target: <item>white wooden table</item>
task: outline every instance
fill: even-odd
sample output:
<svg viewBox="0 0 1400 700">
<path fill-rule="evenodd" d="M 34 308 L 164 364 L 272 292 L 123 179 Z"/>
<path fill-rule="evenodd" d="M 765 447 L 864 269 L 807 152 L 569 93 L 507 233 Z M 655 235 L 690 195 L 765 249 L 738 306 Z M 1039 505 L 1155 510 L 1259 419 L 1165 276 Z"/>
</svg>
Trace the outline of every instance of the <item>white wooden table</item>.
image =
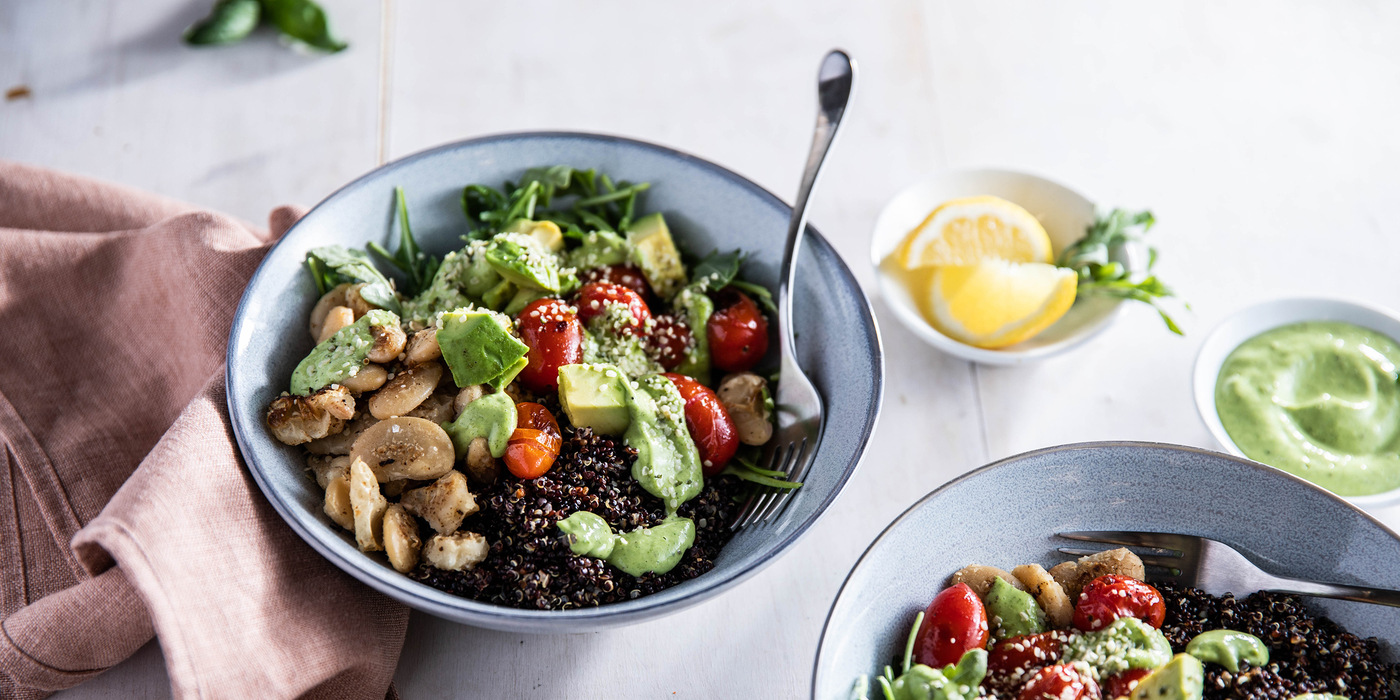
<svg viewBox="0 0 1400 700">
<path fill-rule="evenodd" d="M 1109 334 L 1076 353 L 1028 368 L 983 368 L 939 355 L 907 333 L 876 299 L 889 367 L 884 413 L 863 465 L 841 499 L 802 542 L 767 570 L 716 600 L 660 621 L 604 633 L 549 637 L 490 633 L 414 614 L 396 681 L 406 698 L 797 697 L 806 693 L 819 630 L 844 574 L 880 529 L 923 493 L 983 463 L 1037 447 L 1084 440 L 1139 439 L 1217 447 L 1196 416 L 1188 383 L 1194 352 L 1215 322 L 1244 305 L 1283 295 L 1340 294 L 1400 308 L 1400 133 L 1394 117 L 1400 110 L 1400 6 L 1384 2 L 1115 3 L 780 0 L 726 0 L 697 4 L 434 0 L 333 0 L 326 3 L 351 49 L 331 57 L 300 56 L 262 32 L 242 46 L 192 51 L 177 40 L 211 0 L 98 1 L 8 0 L 0 3 L 0 88 L 27 84 L 32 96 L 0 103 L 0 156 L 107 178 L 261 221 L 270 207 L 287 202 L 311 204 L 376 164 L 446 141 L 494 132 L 549 128 L 611 132 L 659 142 L 723 163 L 787 198 L 795 191 L 814 116 L 813 74 L 824 50 L 844 46 L 861 64 L 856 102 L 811 216 L 870 290 L 867 237 L 881 205 L 904 184 L 948 167 L 1001 166 L 1048 174 L 1104 204 L 1153 208 L 1160 223 L 1152 234 L 1164 251 L 1159 273 L 1193 304 L 1185 339 L 1168 335 L 1150 309 L 1135 309 Z M 122 665 L 62 698 L 168 696 L 159 648 L 153 643 Z M 1400 512 L 1378 513 L 1394 528 Z"/>
</svg>

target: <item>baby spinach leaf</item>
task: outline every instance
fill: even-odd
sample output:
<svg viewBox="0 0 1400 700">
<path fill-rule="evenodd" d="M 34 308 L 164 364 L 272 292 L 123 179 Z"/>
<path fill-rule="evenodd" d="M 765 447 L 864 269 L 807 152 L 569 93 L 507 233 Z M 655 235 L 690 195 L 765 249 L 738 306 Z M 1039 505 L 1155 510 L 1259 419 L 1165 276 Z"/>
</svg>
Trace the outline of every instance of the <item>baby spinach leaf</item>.
<svg viewBox="0 0 1400 700">
<path fill-rule="evenodd" d="M 208 16 L 188 29 L 184 36 L 184 41 L 191 45 L 200 46 L 232 44 L 242 40 L 257 27 L 261 14 L 261 5 L 259 0 L 220 0 L 213 8 Z"/>
<path fill-rule="evenodd" d="M 284 34 L 307 45 L 320 50 L 333 53 L 345 49 L 348 45 L 332 35 L 326 13 L 314 0 L 262 0 L 263 8 L 271 22 Z"/>
<path fill-rule="evenodd" d="M 401 314 L 401 308 L 390 283 L 374 266 L 368 255 L 362 251 L 347 249 L 339 245 L 331 245 L 311 249 L 307 255 L 307 264 L 317 281 L 322 293 L 341 283 L 363 283 L 367 285 L 360 290 L 360 294 L 369 304 Z"/>
<path fill-rule="evenodd" d="M 698 283 L 703 283 L 707 291 L 717 291 L 730 284 L 738 274 L 744 255 L 738 250 L 726 253 L 714 252 L 695 265 L 691 273 L 691 279 Z"/>
</svg>

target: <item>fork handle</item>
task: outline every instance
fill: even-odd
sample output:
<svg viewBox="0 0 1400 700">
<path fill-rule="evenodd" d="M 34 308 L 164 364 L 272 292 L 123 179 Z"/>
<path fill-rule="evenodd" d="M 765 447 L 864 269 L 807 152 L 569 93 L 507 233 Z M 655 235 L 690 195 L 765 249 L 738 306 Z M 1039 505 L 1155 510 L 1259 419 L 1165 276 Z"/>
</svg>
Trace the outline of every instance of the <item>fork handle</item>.
<svg viewBox="0 0 1400 700">
<path fill-rule="evenodd" d="M 1393 590 L 1314 582 L 1295 579 L 1275 578 L 1266 589 L 1273 592 L 1329 598 L 1378 604 L 1400 608 L 1400 591 Z"/>
</svg>

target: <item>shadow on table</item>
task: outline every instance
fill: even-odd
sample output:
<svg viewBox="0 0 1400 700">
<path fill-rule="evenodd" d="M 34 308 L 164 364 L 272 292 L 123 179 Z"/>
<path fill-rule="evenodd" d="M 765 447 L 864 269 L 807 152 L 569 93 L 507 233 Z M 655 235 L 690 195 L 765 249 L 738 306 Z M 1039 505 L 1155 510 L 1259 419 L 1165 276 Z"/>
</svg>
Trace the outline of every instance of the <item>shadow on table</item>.
<svg viewBox="0 0 1400 700">
<path fill-rule="evenodd" d="M 92 52 L 85 73 L 57 86 L 51 94 L 67 96 L 110 87 L 115 84 L 138 83 L 155 76 L 193 64 L 203 63 L 210 67 L 210 77 L 233 82 L 251 82 L 272 75 L 300 69 L 326 56 L 284 46 L 276 30 L 262 25 L 241 43 L 225 46 L 193 47 L 183 42 L 184 31 L 208 14 L 213 0 L 192 0 L 168 15 L 157 24 L 134 36 L 113 42 Z"/>
</svg>

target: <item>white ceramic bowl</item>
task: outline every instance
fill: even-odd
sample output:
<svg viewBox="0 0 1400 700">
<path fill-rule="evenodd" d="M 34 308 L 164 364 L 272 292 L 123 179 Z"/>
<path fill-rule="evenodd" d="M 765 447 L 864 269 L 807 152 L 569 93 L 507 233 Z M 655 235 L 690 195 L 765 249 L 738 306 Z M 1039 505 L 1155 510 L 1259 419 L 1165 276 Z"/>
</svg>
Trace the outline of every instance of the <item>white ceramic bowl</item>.
<svg viewBox="0 0 1400 700">
<path fill-rule="evenodd" d="M 1337 321 L 1350 323 L 1380 332 L 1400 342 L 1400 316 L 1388 309 L 1358 301 L 1322 298 L 1287 298 L 1261 303 L 1237 312 L 1220 323 L 1205 340 L 1198 353 L 1194 368 L 1193 387 L 1195 401 L 1201 418 L 1218 442 L 1234 455 L 1246 457 L 1225 431 L 1215 407 L 1215 388 L 1221 367 L 1228 356 L 1245 341 L 1267 331 L 1281 326 L 1308 321 Z M 1352 504 L 1367 510 L 1386 507 L 1400 503 L 1400 488 L 1374 495 L 1345 497 Z"/>
<path fill-rule="evenodd" d="M 934 348 L 963 359 L 987 364 L 1008 365 L 1040 361 L 1076 348 L 1108 328 L 1122 309 L 1120 301 L 1098 298 L 1078 300 L 1068 313 L 1047 329 L 1029 340 L 1005 348 L 992 350 L 970 346 L 940 333 L 923 318 L 907 288 L 885 275 L 879 265 L 934 208 L 951 199 L 990 194 L 1018 204 L 1035 216 L 1046 230 L 1056 255 L 1084 236 L 1087 227 L 1094 222 L 1095 205 L 1080 194 L 1058 183 L 1026 173 L 990 169 L 948 172 L 909 186 L 892 199 L 879 216 L 872 235 L 871 258 L 882 295 L 901 323 Z M 1135 272 L 1146 262 L 1140 250 L 1119 251 L 1113 258 Z"/>
</svg>

